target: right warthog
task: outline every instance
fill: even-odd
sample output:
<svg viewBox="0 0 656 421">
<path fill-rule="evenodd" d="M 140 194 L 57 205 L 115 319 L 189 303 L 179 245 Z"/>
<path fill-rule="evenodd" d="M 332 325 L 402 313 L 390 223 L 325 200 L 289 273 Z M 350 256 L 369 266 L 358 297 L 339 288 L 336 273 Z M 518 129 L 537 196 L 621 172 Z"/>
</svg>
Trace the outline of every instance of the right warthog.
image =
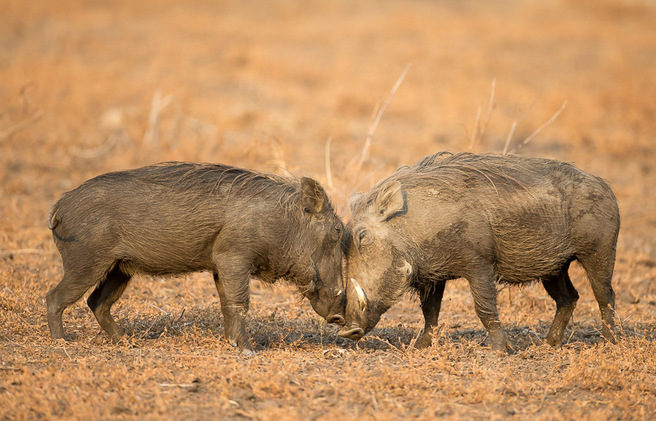
<svg viewBox="0 0 656 421">
<path fill-rule="evenodd" d="M 367 193 L 356 195 L 351 199 L 351 219 L 347 226 L 351 238 L 347 256 L 347 291 L 346 324 L 338 334 L 357 341 L 375 326 L 384 312 L 408 290 L 418 293 L 425 320 L 424 332 L 416 342 L 417 347 L 429 346 L 432 341 L 432 330 L 436 326 L 446 281 L 460 277 L 468 279 L 476 313 L 487 330 L 493 350 L 505 350 L 509 345 L 497 313 L 496 283 L 520 284 L 539 280 L 556 303 L 556 314 L 546 340 L 552 346 L 560 345 L 579 295 L 567 274 L 571 261 L 578 260 L 585 269 L 601 312 L 603 337 L 614 342 L 614 293 L 611 285 L 620 220 L 618 208 L 613 192 L 602 179 L 584 172 L 567 163 L 544 159 L 509 156 L 439 153 L 425 158 L 411 167 L 402 167 Z"/>
<path fill-rule="evenodd" d="M 87 301 L 101 327 L 116 341 L 124 334 L 110 314 L 111 307 L 124 291 L 132 275 L 139 273 L 162 275 L 199 271 L 212 271 L 225 321 L 225 336 L 231 343 L 248 352 L 252 346 L 245 330 L 245 318 L 249 305 L 249 282 L 251 275 L 269 283 L 283 277 L 295 284 L 317 312 L 329 322 L 343 324 L 344 298 L 342 276 L 343 245 L 342 240 L 343 225 L 335 213 L 322 187 L 312 178 L 284 178 L 219 164 L 166 163 L 130 170 L 103 174 L 64 194 L 53 208 L 49 221 L 55 243 L 62 257 L 64 272 L 61 282 L 46 295 L 48 324 L 52 338 L 64 338 L 62 312 L 81 297 L 90 288 L 96 286 Z"/>
</svg>

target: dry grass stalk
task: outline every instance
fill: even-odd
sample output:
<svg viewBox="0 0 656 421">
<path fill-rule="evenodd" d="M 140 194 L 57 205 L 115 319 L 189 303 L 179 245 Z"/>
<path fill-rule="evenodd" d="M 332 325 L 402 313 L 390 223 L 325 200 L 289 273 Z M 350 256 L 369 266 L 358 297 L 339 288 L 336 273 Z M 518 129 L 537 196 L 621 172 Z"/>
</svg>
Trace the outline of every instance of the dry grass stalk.
<svg viewBox="0 0 656 421">
<path fill-rule="evenodd" d="M 181 383 L 177 384 L 171 383 L 158 383 L 158 386 L 166 388 L 193 388 L 198 386 L 198 384 L 196 383 Z"/>
<path fill-rule="evenodd" d="M 385 110 L 391 101 L 392 98 L 401 85 L 412 64 L 408 63 L 390 90 L 384 101 L 376 106 L 373 111 L 371 120 L 362 150 L 350 161 L 345 166 L 342 173 L 346 175 L 345 179 L 350 181 L 350 187 L 341 191 L 345 200 L 351 192 L 357 190 L 358 187 L 363 184 L 363 180 L 360 180 L 360 172 L 363 165 L 369 157 L 369 152 L 374 134 L 379 124 Z M 325 158 L 326 186 L 329 191 L 334 193 L 336 189 L 331 168 L 331 148 L 332 140 L 330 137 L 325 144 Z M 345 208 L 339 212 L 339 214 L 343 216 Z M 367 179 L 370 179 L 372 175 L 370 173 Z"/>
<path fill-rule="evenodd" d="M 119 137 L 115 135 L 109 135 L 106 141 L 96 147 L 85 149 L 74 147 L 70 148 L 70 153 L 78 157 L 88 159 L 93 159 L 98 158 L 104 155 L 113 149 L 117 142 Z"/>
<path fill-rule="evenodd" d="M 326 142 L 325 147 L 325 163 L 326 181 L 327 187 L 329 191 L 333 192 L 335 188 L 334 186 L 331 168 L 331 152 L 330 154 L 331 148 L 332 138 L 329 137 Z"/>
<path fill-rule="evenodd" d="M 471 134 L 467 133 L 469 138 L 470 138 L 470 142 L 468 147 L 470 150 L 472 149 L 479 131 L 479 127 L 480 117 L 482 109 L 483 108 L 479 105 L 477 109 L 476 115 L 473 128 Z M 465 129 L 466 131 L 466 126 Z"/>
<path fill-rule="evenodd" d="M 504 148 L 502 153 L 503 155 L 507 154 L 508 148 L 515 131 L 517 124 L 517 119 L 514 119 L 504 145 Z"/>
<path fill-rule="evenodd" d="M 148 122 L 148 126 L 143 139 L 145 145 L 154 145 L 158 143 L 159 130 L 158 130 L 160 114 L 172 101 L 172 95 L 169 95 L 162 97 L 161 89 L 157 89 L 153 96 Z"/>
<path fill-rule="evenodd" d="M 481 125 L 481 116 L 482 108 L 479 104 L 477 111 L 473 130 L 471 135 L 469 136 L 470 138 L 469 150 L 473 150 L 476 145 L 483 137 L 487 129 L 491 116 L 493 110 L 495 106 L 495 102 L 496 78 L 493 78 L 491 85 L 490 95 L 488 103 L 487 108 L 486 116 L 484 121 Z"/>
<path fill-rule="evenodd" d="M 535 137 L 544 129 L 554 122 L 555 120 L 561 113 L 565 108 L 568 102 L 566 99 L 561 106 L 554 114 L 552 117 L 540 126 L 520 143 L 519 143 L 517 147 L 509 152 L 514 153 L 520 149 L 527 144 Z"/>
<path fill-rule="evenodd" d="M 278 138 L 274 137 L 270 137 L 270 145 L 273 157 L 272 163 L 274 167 L 274 172 L 287 176 L 294 176 L 288 169 L 283 149 L 282 150 L 281 142 Z"/>
<path fill-rule="evenodd" d="M 41 111 L 36 111 L 33 115 L 0 132 L 0 141 L 2 141 L 16 133 L 36 123 L 43 117 L 44 113 Z"/>
<path fill-rule="evenodd" d="M 411 66 L 411 63 L 408 63 L 383 102 L 376 110 L 374 114 L 368 130 L 362 150 L 356 159 L 357 159 L 353 173 L 357 175 L 360 171 L 362 166 L 369 156 L 369 152 L 373 136 L 376 130 L 384 112 L 391 100 L 403 81 Z"/>
</svg>

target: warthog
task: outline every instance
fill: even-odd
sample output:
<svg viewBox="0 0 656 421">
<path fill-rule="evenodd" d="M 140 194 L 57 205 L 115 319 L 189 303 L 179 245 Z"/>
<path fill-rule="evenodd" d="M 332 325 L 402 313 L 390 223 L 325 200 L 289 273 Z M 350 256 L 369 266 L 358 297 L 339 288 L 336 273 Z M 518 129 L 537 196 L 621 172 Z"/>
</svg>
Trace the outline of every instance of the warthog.
<svg viewBox="0 0 656 421">
<path fill-rule="evenodd" d="M 579 261 L 585 269 L 601 312 L 603 337 L 613 341 L 614 293 L 611 284 L 619 225 L 619 212 L 613 192 L 602 179 L 584 172 L 569 164 L 545 159 L 506 156 L 438 153 L 427 157 L 410 167 L 402 167 L 367 193 L 356 195 L 351 199 L 351 220 L 347 226 L 351 239 L 347 254 L 347 288 L 346 325 L 338 332 L 341 336 L 358 340 L 376 325 L 381 315 L 408 290 L 418 293 L 425 321 L 424 330 L 416 342 L 417 347 L 431 346 L 432 330 L 436 326 L 446 281 L 460 277 L 468 279 L 476 313 L 487 330 L 492 348 L 501 351 L 509 346 L 497 313 L 496 282 L 518 284 L 539 280 L 556 303 L 556 313 L 546 341 L 553 346 L 559 346 L 579 295 L 568 277 L 568 267 L 573 260 Z"/>
<path fill-rule="evenodd" d="M 97 286 L 86 300 L 101 327 L 116 341 L 123 333 L 110 314 L 111 305 L 122 295 L 133 273 L 164 275 L 206 270 L 213 272 L 224 318 L 226 339 L 243 350 L 251 350 L 251 344 L 245 330 L 245 318 L 249 305 L 249 278 L 254 275 L 266 283 L 285 278 L 298 286 L 302 294 L 309 299 L 315 311 L 329 322 L 343 324 L 344 295 L 341 268 L 344 255 L 342 241 L 343 224 L 334 212 L 323 188 L 312 178 L 290 179 L 223 165 L 183 163 L 164 163 L 132 170 L 108 173 L 91 179 L 64 195 L 55 205 L 49 218 L 49 227 L 62 258 L 64 271 L 63 280 L 47 293 L 47 316 L 51 337 L 63 338 L 62 312 L 81 297 L 91 286 Z"/>
</svg>

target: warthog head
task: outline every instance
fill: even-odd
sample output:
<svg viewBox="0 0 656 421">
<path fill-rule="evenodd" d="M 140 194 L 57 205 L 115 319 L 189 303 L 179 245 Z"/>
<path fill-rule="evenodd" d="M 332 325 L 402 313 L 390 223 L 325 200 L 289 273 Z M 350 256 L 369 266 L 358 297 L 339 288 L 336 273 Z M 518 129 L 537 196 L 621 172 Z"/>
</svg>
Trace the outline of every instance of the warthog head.
<svg viewBox="0 0 656 421">
<path fill-rule="evenodd" d="M 406 196 L 398 181 L 388 182 L 366 194 L 357 194 L 352 197 L 350 203 L 352 217 L 347 227 L 349 243 L 346 258 L 346 324 L 339 332 L 340 336 L 355 340 L 359 339 L 376 326 L 382 314 L 398 300 L 407 288 L 413 272 L 413 267 L 404 251 L 408 249 L 403 237 L 398 233 L 396 225 L 407 210 Z"/>
<path fill-rule="evenodd" d="M 311 178 L 303 177 L 301 181 L 301 202 L 302 210 L 306 217 L 302 227 L 301 232 L 297 232 L 295 242 L 302 247 L 298 254 L 308 254 L 312 262 L 310 266 L 315 273 L 306 277 L 314 280 L 305 287 L 301 287 L 302 294 L 308 298 L 314 310 L 330 323 L 344 324 L 345 289 L 342 274 L 342 264 L 345 246 L 344 226 L 339 218 L 335 213 L 322 187 Z"/>
</svg>

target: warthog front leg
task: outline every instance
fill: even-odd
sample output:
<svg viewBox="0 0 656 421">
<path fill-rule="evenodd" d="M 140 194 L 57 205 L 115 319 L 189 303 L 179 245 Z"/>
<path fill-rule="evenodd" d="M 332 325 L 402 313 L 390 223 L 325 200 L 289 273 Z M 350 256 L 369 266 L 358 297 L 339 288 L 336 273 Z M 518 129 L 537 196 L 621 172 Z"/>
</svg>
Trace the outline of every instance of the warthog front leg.
<svg viewBox="0 0 656 421">
<path fill-rule="evenodd" d="M 441 303 L 445 287 L 446 282 L 440 282 L 434 284 L 420 293 L 421 306 L 425 321 L 425 326 L 421 335 L 415 343 L 415 347 L 420 349 L 431 346 L 432 342 L 433 330 L 437 325 L 439 315 L 441 307 Z"/>
<path fill-rule="evenodd" d="M 490 343 L 492 350 L 502 352 L 512 349 L 499 319 L 497 307 L 497 295 L 494 272 L 490 269 L 484 269 L 478 273 L 467 278 L 469 282 L 475 306 L 476 313 L 488 332 Z"/>
<path fill-rule="evenodd" d="M 238 348 L 244 353 L 251 354 L 253 348 L 245 329 L 246 323 L 246 317 L 249 306 L 249 277 L 248 273 L 242 273 L 239 277 L 233 272 L 218 269 L 214 274 L 214 280 L 220 299 L 222 312 L 224 319 L 225 336 L 229 343 Z"/>
</svg>

